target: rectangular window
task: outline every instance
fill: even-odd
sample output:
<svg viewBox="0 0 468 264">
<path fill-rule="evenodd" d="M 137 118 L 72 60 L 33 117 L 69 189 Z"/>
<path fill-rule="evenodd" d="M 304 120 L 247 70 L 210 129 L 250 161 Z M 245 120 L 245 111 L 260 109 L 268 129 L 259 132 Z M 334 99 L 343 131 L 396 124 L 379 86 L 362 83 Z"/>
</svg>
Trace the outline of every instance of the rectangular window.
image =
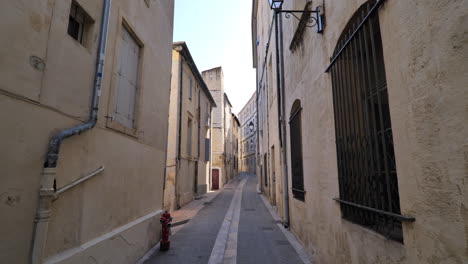
<svg viewBox="0 0 468 264">
<path fill-rule="evenodd" d="M 190 118 L 188 119 L 187 130 L 187 156 L 189 156 L 190 157 L 192 153 L 191 154 L 192 142 L 192 119 Z"/>
<path fill-rule="evenodd" d="M 392 130 L 390 115 L 381 36 L 378 15 L 377 11 L 368 16 L 370 9 L 374 10 L 379 2 L 372 0 L 364 4 L 351 20 L 339 40 L 330 67 L 331 72 L 336 135 L 336 142 L 340 198 L 336 200 L 341 203 L 342 217 L 350 221 L 365 226 L 394 240 L 403 242 L 402 221 L 412 221 L 410 217 L 400 216 L 400 205 Z M 356 33 L 352 34 L 365 17 L 369 18 Z"/>
<path fill-rule="evenodd" d="M 73 0 L 71 6 L 69 17 L 69 22 L 67 31 L 69 35 L 83 45 L 85 44 L 86 36 L 89 30 L 90 25 L 94 23 L 90 17 L 81 6 L 79 6 L 77 2 Z"/>
<path fill-rule="evenodd" d="M 136 100 L 138 84 L 138 76 L 140 60 L 140 46 L 124 25 L 122 28 L 120 39 L 120 47 L 119 62 L 117 76 L 117 84 L 114 116 L 114 120 L 126 127 L 133 128 L 135 127 L 135 116 Z"/>
<path fill-rule="evenodd" d="M 210 151 L 211 153 L 210 146 L 211 148 L 210 143 L 210 138 L 206 138 L 205 141 L 205 161 L 209 161 L 210 159 Z"/>
<path fill-rule="evenodd" d="M 291 145 L 290 149 L 291 159 L 292 183 L 292 189 L 293 197 L 299 200 L 304 201 L 305 197 L 304 182 L 303 177 L 303 168 L 302 145 L 302 135 L 301 112 L 301 104 L 299 100 L 295 100 L 292 109 L 289 123 L 290 127 L 290 139 Z"/>
<path fill-rule="evenodd" d="M 189 100 L 192 100 L 192 98 L 193 86 L 192 88 L 193 82 L 191 78 L 189 80 L 189 91 L 188 96 Z"/>
</svg>

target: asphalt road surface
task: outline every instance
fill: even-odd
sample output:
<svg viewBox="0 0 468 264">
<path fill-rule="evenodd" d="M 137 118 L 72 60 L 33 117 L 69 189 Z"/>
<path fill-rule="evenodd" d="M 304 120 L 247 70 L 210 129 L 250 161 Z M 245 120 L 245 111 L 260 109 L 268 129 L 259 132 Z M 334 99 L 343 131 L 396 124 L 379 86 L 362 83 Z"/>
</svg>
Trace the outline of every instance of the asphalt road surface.
<svg viewBox="0 0 468 264">
<path fill-rule="evenodd" d="M 233 181 L 227 185 L 219 195 L 210 202 L 205 204 L 204 208 L 175 234 L 170 237 L 171 243 L 171 249 L 165 252 L 157 251 L 143 263 L 148 264 L 164 263 L 173 264 L 188 264 L 203 263 L 216 264 L 220 263 L 229 264 L 239 263 L 243 264 L 256 263 L 285 263 L 289 264 L 304 263 L 278 226 L 277 222 L 272 217 L 256 190 L 256 177 L 251 174 L 242 174 Z"/>
</svg>

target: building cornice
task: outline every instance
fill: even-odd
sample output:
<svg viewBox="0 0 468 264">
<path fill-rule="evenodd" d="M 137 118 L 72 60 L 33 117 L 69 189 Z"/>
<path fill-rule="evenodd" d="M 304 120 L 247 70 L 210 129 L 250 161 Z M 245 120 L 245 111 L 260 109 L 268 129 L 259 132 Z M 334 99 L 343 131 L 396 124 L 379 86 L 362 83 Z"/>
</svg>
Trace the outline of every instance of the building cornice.
<svg viewBox="0 0 468 264">
<path fill-rule="evenodd" d="M 258 4 L 258 0 L 252 0 L 252 11 L 251 22 L 252 44 L 253 68 L 256 68 L 257 66 L 257 22 Z"/>
<path fill-rule="evenodd" d="M 192 57 L 187 45 L 186 46 L 186 42 L 182 41 L 180 42 L 174 42 L 173 45 L 173 49 L 180 53 L 186 61 L 195 77 L 200 84 L 203 91 L 208 98 L 214 108 L 217 106 L 213 97 L 210 91 L 202 77 Z"/>
</svg>

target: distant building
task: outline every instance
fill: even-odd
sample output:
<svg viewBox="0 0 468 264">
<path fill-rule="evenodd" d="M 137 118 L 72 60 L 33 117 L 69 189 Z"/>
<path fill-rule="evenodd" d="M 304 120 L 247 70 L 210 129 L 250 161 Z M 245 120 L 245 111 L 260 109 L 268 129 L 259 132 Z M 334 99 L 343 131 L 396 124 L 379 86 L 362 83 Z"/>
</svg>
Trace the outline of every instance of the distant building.
<svg viewBox="0 0 468 264">
<path fill-rule="evenodd" d="M 240 171 L 245 172 L 256 173 L 256 160 L 257 138 L 257 118 L 256 101 L 256 97 L 255 92 L 246 104 L 239 113 L 240 129 Z"/>
<path fill-rule="evenodd" d="M 209 181 L 211 168 L 210 150 L 211 142 L 211 111 L 216 105 L 213 98 L 197 68 L 195 63 L 185 42 L 178 42 L 173 44 L 172 59 L 172 71 L 168 139 L 166 172 L 165 197 L 164 201 L 166 210 L 173 211 L 193 200 L 196 195 L 206 193 L 210 185 Z"/>
<path fill-rule="evenodd" d="M 234 177 L 240 172 L 239 170 L 239 166 L 240 146 L 240 122 L 238 117 L 234 114 L 232 114 L 232 151 L 233 155 L 232 160 L 233 166 L 232 164 L 232 169 Z"/>
<path fill-rule="evenodd" d="M 226 182 L 234 176 L 235 172 L 230 164 L 234 161 L 233 157 L 239 155 L 233 152 L 232 147 L 232 137 L 233 133 L 232 118 L 232 106 L 227 96 L 224 91 L 224 78 L 221 66 L 209 70 L 203 71 L 202 74 L 203 78 L 209 89 L 215 101 L 216 105 L 212 112 L 212 146 L 211 150 L 212 160 L 211 189 L 215 190 L 223 187 Z"/>
<path fill-rule="evenodd" d="M 231 179 L 239 174 L 239 140 L 240 126 L 240 122 L 238 118 L 235 114 L 231 114 L 231 132 L 232 130 L 230 137 L 230 149 L 228 154 L 229 160 L 228 164 L 231 175 L 227 178 Z"/>
<path fill-rule="evenodd" d="M 174 1 L 135 1 L 113 0 L 110 9 L 105 9 L 104 0 L 30 1 L 1 1 L 0 8 L 0 121 L 1 127 L 0 150 L 0 213 L 0 262 L 20 264 L 33 263 L 134 263 L 160 240 L 160 217 L 163 207 L 163 190 L 170 83 Z M 108 31 L 100 30 L 105 10 L 109 10 Z M 96 70 L 96 62 L 104 63 L 103 69 Z M 100 43 L 106 48 L 104 53 L 99 52 Z"/>
</svg>

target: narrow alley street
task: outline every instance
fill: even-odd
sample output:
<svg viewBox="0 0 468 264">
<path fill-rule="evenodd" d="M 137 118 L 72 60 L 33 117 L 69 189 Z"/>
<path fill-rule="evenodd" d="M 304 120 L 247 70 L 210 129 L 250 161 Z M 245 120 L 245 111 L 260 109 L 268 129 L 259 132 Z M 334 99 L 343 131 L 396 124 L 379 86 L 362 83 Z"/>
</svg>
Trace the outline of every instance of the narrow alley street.
<svg viewBox="0 0 468 264">
<path fill-rule="evenodd" d="M 378 0 L 250 0 L 244 1 L 194 0 L 13 0 L 0 2 L 0 168 L 0 264 L 246 264 L 250 263 L 385 264 L 468 264 L 468 0 L 430 0 L 400 1 Z"/>
<path fill-rule="evenodd" d="M 242 173 L 231 182 L 212 200 L 204 203 L 204 207 L 178 231 L 171 238 L 171 249 L 165 252 L 157 250 L 150 258 L 142 263 L 146 264 L 161 263 L 289 263 L 308 263 L 308 259 L 303 254 L 299 255 L 296 250 L 283 232 L 289 232 L 280 229 L 279 221 L 274 219 L 256 189 L 256 177 L 252 174 Z"/>
</svg>

